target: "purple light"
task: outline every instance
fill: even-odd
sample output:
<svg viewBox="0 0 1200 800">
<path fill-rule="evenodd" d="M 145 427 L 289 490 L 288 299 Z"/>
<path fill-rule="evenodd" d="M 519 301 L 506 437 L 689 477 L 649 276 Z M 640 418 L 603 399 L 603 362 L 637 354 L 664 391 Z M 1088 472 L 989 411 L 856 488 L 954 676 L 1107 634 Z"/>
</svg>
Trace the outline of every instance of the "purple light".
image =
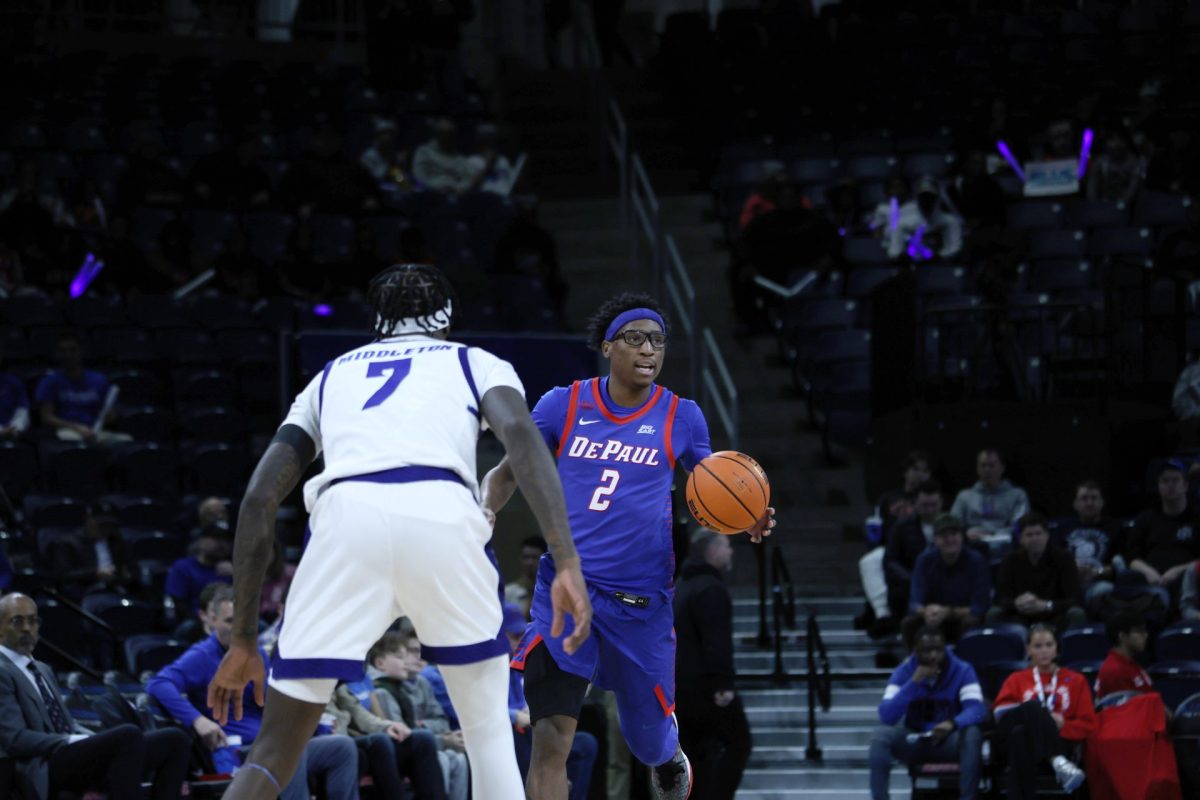
<svg viewBox="0 0 1200 800">
<path fill-rule="evenodd" d="M 327 304 L 321 303 L 322 304 L 317 304 L 312 307 L 312 312 L 315 316 L 322 317 L 328 317 L 333 315 L 333 310 L 331 306 Z"/>
<path fill-rule="evenodd" d="M 844 238 L 846 235 L 846 228 L 842 227 L 837 228 L 837 232 L 839 236 Z"/>
<path fill-rule="evenodd" d="M 69 289 L 70 297 L 74 299 L 83 295 L 90 284 L 103 269 L 105 265 L 103 261 L 98 261 L 90 251 L 85 257 L 78 272 L 71 282 Z"/>
<path fill-rule="evenodd" d="M 1019 179 L 1024 182 L 1026 179 L 1022 169 L 1006 143 L 1002 140 L 998 140 L 996 145 L 999 152 L 1003 156 Z"/>
<path fill-rule="evenodd" d="M 1078 175 L 1077 176 L 1079 180 L 1083 180 L 1086 173 L 1090 152 L 1094 138 L 1093 130 L 1089 128 L 1083 131 L 1082 141 L 1079 159 Z"/>
<path fill-rule="evenodd" d="M 906 251 L 908 256 L 915 261 L 926 261 L 933 258 L 933 253 L 931 249 L 924 244 L 922 240 L 925 229 L 925 225 L 919 225 L 908 242 Z"/>
<path fill-rule="evenodd" d="M 889 230 L 895 230 L 898 226 L 900 215 L 899 202 L 898 198 L 893 196 L 889 201 Z"/>
</svg>

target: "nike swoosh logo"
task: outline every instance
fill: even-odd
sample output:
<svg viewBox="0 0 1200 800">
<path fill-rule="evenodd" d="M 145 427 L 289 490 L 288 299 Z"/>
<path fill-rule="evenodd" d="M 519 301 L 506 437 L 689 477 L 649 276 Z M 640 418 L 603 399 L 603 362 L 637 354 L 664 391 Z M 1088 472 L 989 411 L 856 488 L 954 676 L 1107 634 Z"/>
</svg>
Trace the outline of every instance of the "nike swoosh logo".
<svg viewBox="0 0 1200 800">
<path fill-rule="evenodd" d="M 578 423 L 581 427 L 582 426 L 593 424 L 600 422 L 600 420 L 584 420 L 581 418 Z"/>
</svg>

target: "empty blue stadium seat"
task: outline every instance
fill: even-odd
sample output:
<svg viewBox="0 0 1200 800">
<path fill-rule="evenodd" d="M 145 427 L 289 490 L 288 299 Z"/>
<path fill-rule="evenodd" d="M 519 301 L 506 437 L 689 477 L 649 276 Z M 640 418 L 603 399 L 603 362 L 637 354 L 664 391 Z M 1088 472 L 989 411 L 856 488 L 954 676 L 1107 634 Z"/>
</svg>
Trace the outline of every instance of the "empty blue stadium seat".
<svg viewBox="0 0 1200 800">
<path fill-rule="evenodd" d="M 1112 647 L 1103 625 L 1090 625 L 1068 629 L 1059 635 L 1059 656 L 1062 663 L 1073 664 L 1082 662 L 1103 661 Z"/>
<path fill-rule="evenodd" d="M 1159 660 L 1166 661 L 1191 661 L 1200 662 L 1200 623 L 1194 622 L 1179 622 L 1161 631 L 1156 638 L 1154 644 L 1155 657 Z"/>
<path fill-rule="evenodd" d="M 966 631 L 954 647 L 954 652 L 957 657 L 967 661 L 978 669 L 990 663 L 1018 661 L 1025 657 L 1027 633 L 1025 626 L 1013 623 L 1008 624 L 990 625 Z"/>
<path fill-rule="evenodd" d="M 843 256 L 850 265 L 877 265 L 888 262 L 888 256 L 879 239 L 868 237 L 856 237 L 847 237 L 843 243 Z"/>
<path fill-rule="evenodd" d="M 1142 191 L 1138 197 L 1134 207 L 1133 223 L 1140 226 L 1183 226 L 1186 222 L 1188 210 L 1192 201 L 1188 196 L 1148 191 Z"/>
<path fill-rule="evenodd" d="M 1043 200 L 1023 200 L 1007 205 L 1007 223 L 1008 227 L 1021 230 L 1050 229 L 1062 227 L 1064 217 L 1063 206 L 1059 202 Z"/>
<path fill-rule="evenodd" d="M 850 269 L 846 287 L 846 294 L 853 298 L 860 298 L 866 296 L 881 285 L 899 274 L 899 269 L 892 267 L 881 266 L 877 267 L 869 266 L 861 266 Z"/>
<path fill-rule="evenodd" d="M 1170 709 L 1175 708 L 1184 700 L 1200 691 L 1200 661 L 1164 661 L 1153 664 L 1147 668 L 1155 689 L 1162 695 L 1164 704 Z"/>
<path fill-rule="evenodd" d="M 893 156 L 883 155 L 860 155 L 847 158 L 845 164 L 845 171 L 847 176 L 858 180 L 884 180 L 897 172 L 898 168 L 897 160 Z"/>
<path fill-rule="evenodd" d="M 1028 278 L 1028 288 L 1033 291 L 1054 293 L 1065 290 L 1095 289 L 1099 280 L 1089 261 L 1065 260 L 1056 260 L 1037 261 L 1031 266 Z"/>
<path fill-rule="evenodd" d="M 966 294 L 970 288 L 970 275 L 965 267 L 957 266 L 934 266 L 922 265 L 915 268 L 916 288 L 918 295 L 925 297 L 944 295 L 952 295 L 956 296 Z"/>
<path fill-rule="evenodd" d="M 1126 227 L 1124 228 L 1103 228 L 1092 231 L 1089 243 L 1089 250 L 1094 256 L 1119 256 L 1144 257 L 1149 255 L 1153 247 L 1152 231 L 1148 228 Z"/>
<path fill-rule="evenodd" d="M 1129 210 L 1123 203 L 1100 200 L 1075 199 L 1066 206 L 1065 219 L 1067 225 L 1078 228 L 1117 227 L 1127 224 L 1129 216 Z"/>
<path fill-rule="evenodd" d="M 174 448 L 153 442 L 138 442 L 117 447 L 112 455 L 118 482 L 123 491 L 156 497 L 170 497 L 178 493 L 178 460 Z"/>
<path fill-rule="evenodd" d="M 1029 244 L 1029 254 L 1032 259 L 1069 258 L 1081 259 L 1085 255 L 1087 244 L 1087 238 L 1083 231 L 1077 230 L 1035 230 L 1030 233 Z"/>
</svg>

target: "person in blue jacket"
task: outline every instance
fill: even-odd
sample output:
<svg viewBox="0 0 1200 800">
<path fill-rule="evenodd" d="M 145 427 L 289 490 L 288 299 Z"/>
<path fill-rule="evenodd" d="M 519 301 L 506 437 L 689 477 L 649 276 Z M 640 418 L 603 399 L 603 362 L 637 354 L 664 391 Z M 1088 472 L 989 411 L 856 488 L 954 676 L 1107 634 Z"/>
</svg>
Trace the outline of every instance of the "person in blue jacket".
<svg viewBox="0 0 1200 800">
<path fill-rule="evenodd" d="M 981 765 L 981 724 L 986 716 L 981 687 L 972 666 L 947 651 L 945 636 L 939 628 L 927 626 L 917 631 L 913 654 L 894 671 L 888 683 L 878 710 L 882 724 L 872 736 L 869 752 L 871 800 L 887 800 L 890 770 L 894 759 L 909 765 L 933 761 L 958 763 L 960 768 L 960 799 L 971 800 L 977 796 Z"/>
</svg>

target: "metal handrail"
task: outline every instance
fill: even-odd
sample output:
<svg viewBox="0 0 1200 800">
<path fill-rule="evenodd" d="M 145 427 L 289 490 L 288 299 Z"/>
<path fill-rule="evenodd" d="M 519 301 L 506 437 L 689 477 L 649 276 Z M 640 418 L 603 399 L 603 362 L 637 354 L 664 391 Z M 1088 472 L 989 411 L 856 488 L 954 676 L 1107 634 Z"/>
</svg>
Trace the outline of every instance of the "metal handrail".
<svg viewBox="0 0 1200 800">
<path fill-rule="evenodd" d="M 828 655 L 815 614 L 810 613 L 807 621 L 806 638 L 808 725 L 809 741 L 806 751 L 806 759 L 813 761 L 822 761 L 822 751 L 818 744 L 817 735 L 816 708 L 818 703 L 826 713 L 830 710 L 832 697 L 832 683 Z"/>
<path fill-rule="evenodd" d="M 691 279 L 685 267 L 673 236 L 668 234 L 665 239 L 665 292 L 671 307 L 672 316 L 678 320 L 684 334 L 688 356 L 688 391 L 694 395 L 699 380 L 700 366 L 699 362 L 701 342 L 697 329 L 696 292 Z"/>
<path fill-rule="evenodd" d="M 738 449 L 738 414 L 739 410 L 738 389 L 734 383 L 716 340 L 710 328 L 705 327 L 702 334 L 701 370 L 701 403 L 707 407 L 713 407 L 727 434 L 730 449 Z M 716 381 L 719 376 L 720 384 Z"/>
<path fill-rule="evenodd" d="M 783 661 L 783 629 L 785 625 L 789 628 L 795 628 L 795 602 L 794 587 L 780 548 L 774 547 L 771 552 L 771 587 L 774 651 L 775 657 L 773 677 L 778 684 L 785 684 L 789 677 Z"/>
</svg>

